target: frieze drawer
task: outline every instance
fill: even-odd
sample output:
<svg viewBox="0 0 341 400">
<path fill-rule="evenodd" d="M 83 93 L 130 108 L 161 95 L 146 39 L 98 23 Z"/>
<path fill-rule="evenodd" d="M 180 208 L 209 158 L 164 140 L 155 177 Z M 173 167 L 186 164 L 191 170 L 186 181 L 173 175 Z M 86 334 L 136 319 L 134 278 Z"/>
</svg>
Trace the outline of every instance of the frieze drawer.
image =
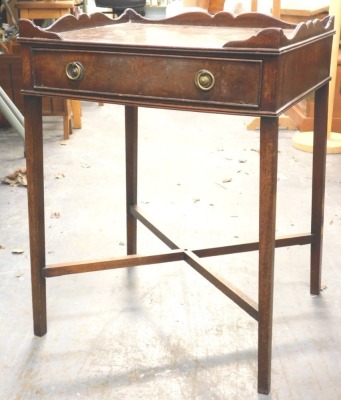
<svg viewBox="0 0 341 400">
<path fill-rule="evenodd" d="M 96 93 L 103 95 L 108 94 L 122 98 L 155 99 L 188 103 L 203 104 L 209 102 L 217 105 L 247 108 L 258 108 L 260 100 L 262 65 L 261 60 L 243 60 L 193 57 L 163 56 L 128 53 L 101 53 L 82 51 L 83 52 L 33 49 L 33 62 L 35 74 L 33 78 L 33 85 L 36 90 L 56 91 L 61 94 L 63 90 L 91 94 L 96 88 Z"/>
</svg>

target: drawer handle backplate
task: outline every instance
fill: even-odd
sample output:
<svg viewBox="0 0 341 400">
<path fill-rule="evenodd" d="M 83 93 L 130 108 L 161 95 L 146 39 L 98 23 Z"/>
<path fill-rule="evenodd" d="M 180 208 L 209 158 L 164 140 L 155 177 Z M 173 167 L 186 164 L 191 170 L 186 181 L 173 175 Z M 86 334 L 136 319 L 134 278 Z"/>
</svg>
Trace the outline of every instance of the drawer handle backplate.
<svg viewBox="0 0 341 400">
<path fill-rule="evenodd" d="M 195 84 L 200 90 L 207 91 L 213 88 L 214 84 L 215 84 L 215 80 L 214 75 L 209 71 L 204 69 L 199 71 L 198 71 L 195 76 Z"/>
<path fill-rule="evenodd" d="M 71 62 L 66 65 L 65 71 L 68 78 L 73 81 L 79 81 L 83 78 L 84 74 L 84 68 L 82 64 L 80 62 L 76 61 L 75 62 Z"/>
</svg>

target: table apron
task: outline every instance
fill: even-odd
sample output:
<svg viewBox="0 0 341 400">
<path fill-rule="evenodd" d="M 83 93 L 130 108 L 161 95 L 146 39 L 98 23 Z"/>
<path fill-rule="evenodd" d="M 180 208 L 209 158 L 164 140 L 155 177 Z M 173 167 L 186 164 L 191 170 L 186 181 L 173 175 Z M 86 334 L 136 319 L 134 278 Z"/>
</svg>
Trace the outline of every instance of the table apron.
<svg viewBox="0 0 341 400">
<path fill-rule="evenodd" d="M 182 104 L 221 108 L 231 107 L 243 110 L 254 110 L 260 108 L 261 99 L 263 60 L 220 58 L 181 57 L 174 55 L 154 55 L 117 52 L 112 53 L 41 49 L 33 49 L 32 53 L 33 69 L 33 88 L 38 91 L 61 92 L 66 92 L 72 91 L 73 96 L 92 96 L 128 99 L 135 101 L 139 99 L 143 102 L 177 103 Z M 214 82 L 213 87 L 207 91 L 197 86 L 195 81 L 197 74 L 201 71 L 207 71 L 213 76 Z M 82 79 L 73 81 L 66 75 L 66 66 L 74 61 L 82 65 L 84 73 Z"/>
</svg>

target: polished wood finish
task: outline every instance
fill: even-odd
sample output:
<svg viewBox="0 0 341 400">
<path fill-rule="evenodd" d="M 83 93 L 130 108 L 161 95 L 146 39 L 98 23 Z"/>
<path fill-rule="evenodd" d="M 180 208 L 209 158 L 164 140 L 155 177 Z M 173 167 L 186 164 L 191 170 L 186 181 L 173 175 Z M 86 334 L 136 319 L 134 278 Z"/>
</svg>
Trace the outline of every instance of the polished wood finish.
<svg viewBox="0 0 341 400">
<path fill-rule="evenodd" d="M 277 180 L 278 146 L 278 118 L 268 118 L 262 117 L 260 123 L 261 134 L 260 139 L 260 194 L 259 217 L 259 283 L 258 302 L 259 306 L 258 355 L 258 389 L 259 393 L 267 393 L 270 386 L 271 376 L 271 346 L 267 345 L 272 342 L 272 319 L 274 271 L 275 237 L 276 218 Z"/>
<path fill-rule="evenodd" d="M 182 260 L 193 268 L 258 322 L 258 391 L 265 394 L 270 392 L 274 269 L 275 247 L 309 244 L 311 248 L 311 292 L 318 295 L 320 288 L 324 191 L 325 175 L 325 143 L 327 132 L 328 85 L 333 25 L 333 18 L 297 26 L 260 14 L 246 14 L 235 17 L 227 13 L 219 13 L 213 17 L 202 13 L 190 13 L 160 21 L 146 20 L 129 9 L 121 18 L 113 20 L 101 14 L 91 16 L 65 17 L 48 29 L 42 30 L 29 21 L 20 21 L 20 42 L 24 50 L 24 96 L 27 109 L 25 120 L 27 132 L 27 144 L 33 309 L 35 334 L 41 336 L 46 333 L 46 305 L 45 278 L 78 273 Z M 211 248 L 191 250 L 163 232 L 144 213 L 138 206 L 138 106 L 257 116 L 261 117 L 260 134 L 260 183 L 259 238 L 255 242 Z M 43 169 L 40 96 L 46 96 L 125 104 L 127 257 L 46 265 L 44 245 L 44 220 Z M 278 144 L 278 119 L 281 114 L 308 94 L 315 92 L 316 96 L 315 146 L 313 164 L 312 211 L 311 232 L 275 239 L 276 217 L 276 195 Z M 259 250 L 259 292 L 257 303 L 229 282 L 213 273 L 203 261 L 207 257 L 251 251 Z M 137 221 L 144 225 L 170 248 L 168 252 L 150 255 L 137 255 Z M 214 76 L 214 86 L 209 90 L 205 90 L 205 84 L 211 83 Z M 66 75 L 66 65 L 71 65 L 71 78 Z"/>
<path fill-rule="evenodd" d="M 311 294 L 320 295 L 321 285 L 321 270 L 323 229 L 323 220 L 325 180 L 326 154 L 327 138 L 325 134 L 325 129 L 328 119 L 328 90 L 328 86 L 324 86 L 315 92 L 315 104 L 314 134 L 313 153 L 313 171 L 312 178 L 313 182 L 311 220 L 311 231 L 314 236 L 314 240 L 311 246 L 311 279 L 310 288 Z"/>
<path fill-rule="evenodd" d="M 46 306 L 46 280 L 42 273 L 43 268 L 46 264 L 45 244 L 44 199 L 44 189 L 42 183 L 44 179 L 43 156 L 42 104 L 42 98 L 37 96 L 33 97 L 24 96 L 25 122 L 26 152 L 26 162 L 27 174 L 30 182 L 28 188 L 29 226 L 30 246 L 31 274 L 34 330 L 36 336 L 43 336 L 47 331 Z"/>
<path fill-rule="evenodd" d="M 126 106 L 125 111 L 126 154 L 126 213 L 127 235 L 127 255 L 136 254 L 137 250 L 137 220 L 130 211 L 131 207 L 137 204 L 138 155 L 138 108 L 134 106 Z"/>
</svg>

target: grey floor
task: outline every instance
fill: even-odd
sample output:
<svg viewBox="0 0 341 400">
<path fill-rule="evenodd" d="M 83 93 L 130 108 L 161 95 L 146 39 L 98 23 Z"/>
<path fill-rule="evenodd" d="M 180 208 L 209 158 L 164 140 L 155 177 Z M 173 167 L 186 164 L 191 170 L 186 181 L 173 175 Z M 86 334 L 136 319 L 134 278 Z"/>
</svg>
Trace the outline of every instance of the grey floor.
<svg viewBox="0 0 341 400">
<path fill-rule="evenodd" d="M 140 267 L 130 271 L 120 270 L 74 275 L 50 279 L 47 286 L 48 312 L 48 334 L 42 338 L 34 337 L 32 330 L 28 228 L 26 188 L 0 184 L 0 383 L 0 400 L 72 399 L 215 400 L 281 399 L 333 400 L 341 399 L 341 297 L 340 293 L 341 275 L 340 237 L 341 233 L 341 155 L 328 155 L 322 293 L 318 298 L 309 295 L 309 246 L 277 249 L 276 254 L 273 342 L 272 390 L 269 396 L 258 395 L 256 391 L 257 369 L 257 323 L 185 264 L 179 263 Z M 173 239 L 191 249 L 257 239 L 259 132 L 246 130 L 249 118 L 144 109 L 140 109 L 140 205 Z M 59 118 L 44 118 L 47 263 L 122 256 L 126 250 L 124 211 L 124 119 L 124 108 L 119 106 L 83 103 L 83 128 L 75 131 L 68 142 L 62 141 L 62 124 Z M 291 144 L 293 132 L 282 130 L 280 136 L 277 235 L 309 232 L 311 173 L 311 154 L 295 150 Z M 206 260 L 213 269 L 257 299 L 257 253 L 251 253 Z M 25 165 L 22 142 L 12 129 L 0 129 L 0 178 Z M 143 227 L 139 227 L 138 250 L 141 254 L 160 251 L 165 247 Z"/>
</svg>

